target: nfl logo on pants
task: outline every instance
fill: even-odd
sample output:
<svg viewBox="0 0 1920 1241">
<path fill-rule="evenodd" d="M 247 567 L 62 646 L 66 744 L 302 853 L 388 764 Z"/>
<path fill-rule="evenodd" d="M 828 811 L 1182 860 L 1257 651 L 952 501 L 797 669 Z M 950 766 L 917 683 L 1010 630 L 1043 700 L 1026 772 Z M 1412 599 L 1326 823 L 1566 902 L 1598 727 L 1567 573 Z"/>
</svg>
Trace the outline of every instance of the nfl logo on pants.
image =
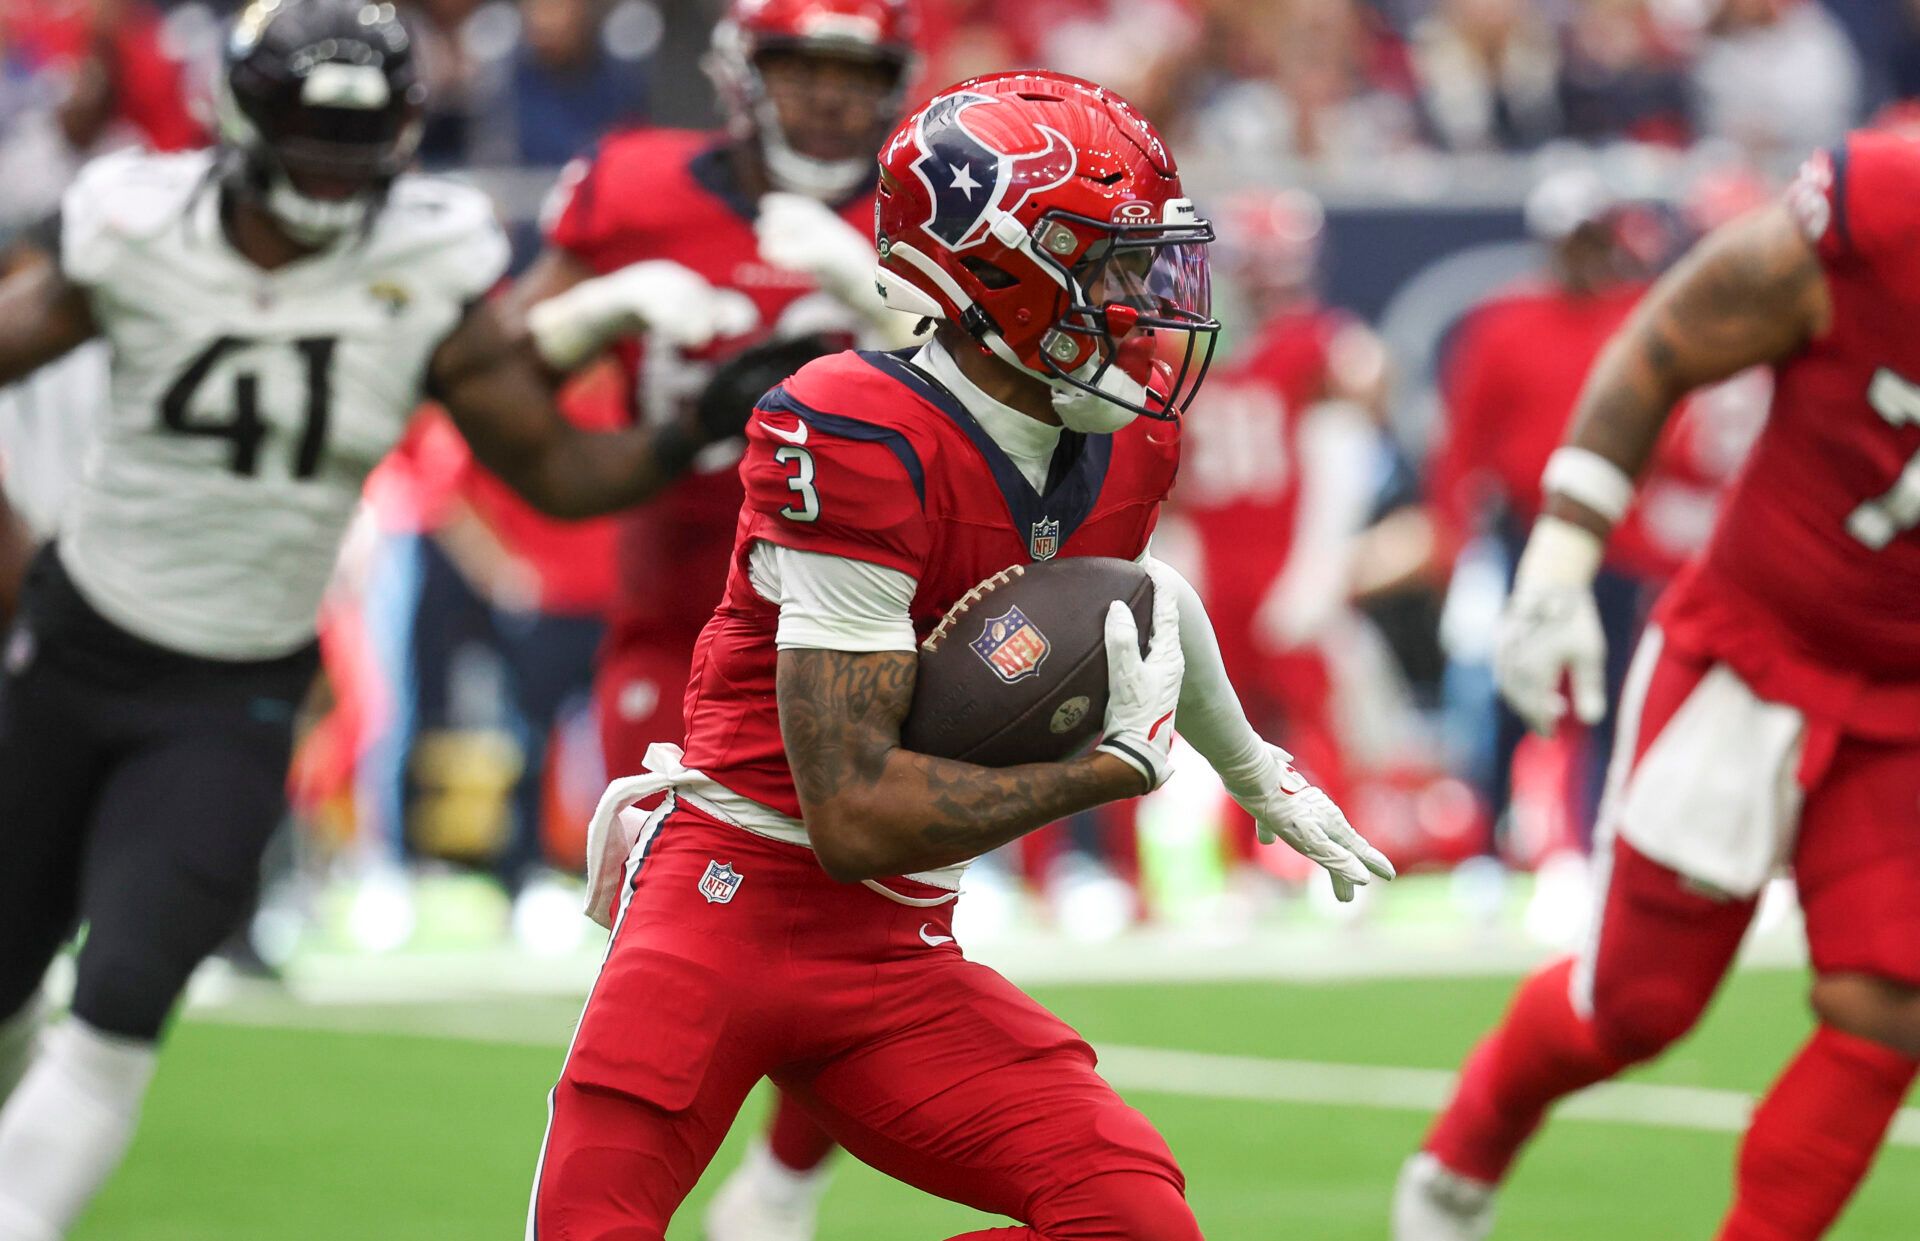
<svg viewBox="0 0 1920 1241">
<path fill-rule="evenodd" d="M 743 875 L 734 870 L 731 865 L 710 860 L 707 868 L 699 883 L 699 890 L 709 903 L 728 903 L 733 899 L 743 879 Z"/>
</svg>

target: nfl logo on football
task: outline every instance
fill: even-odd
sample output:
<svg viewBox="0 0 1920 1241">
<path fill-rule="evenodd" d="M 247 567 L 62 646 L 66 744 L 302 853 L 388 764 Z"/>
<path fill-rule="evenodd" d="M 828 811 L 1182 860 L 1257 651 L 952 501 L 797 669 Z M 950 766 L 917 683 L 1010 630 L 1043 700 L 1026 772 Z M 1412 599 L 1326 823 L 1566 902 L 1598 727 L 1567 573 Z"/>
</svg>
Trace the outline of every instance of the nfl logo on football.
<svg viewBox="0 0 1920 1241">
<path fill-rule="evenodd" d="M 972 649 L 1004 682 L 1011 683 L 1036 672 L 1050 649 L 1050 643 L 1043 633 L 1015 605 L 1002 615 L 988 620 L 981 635 L 971 643 Z"/>
<path fill-rule="evenodd" d="M 728 903 L 733 899 L 743 879 L 742 874 L 734 870 L 731 865 L 710 860 L 707 868 L 699 883 L 699 890 L 709 903 Z"/>
<path fill-rule="evenodd" d="M 1030 527 L 1030 551 L 1036 561 L 1050 560 L 1058 552 L 1060 525 L 1059 520 L 1043 519 Z"/>
</svg>

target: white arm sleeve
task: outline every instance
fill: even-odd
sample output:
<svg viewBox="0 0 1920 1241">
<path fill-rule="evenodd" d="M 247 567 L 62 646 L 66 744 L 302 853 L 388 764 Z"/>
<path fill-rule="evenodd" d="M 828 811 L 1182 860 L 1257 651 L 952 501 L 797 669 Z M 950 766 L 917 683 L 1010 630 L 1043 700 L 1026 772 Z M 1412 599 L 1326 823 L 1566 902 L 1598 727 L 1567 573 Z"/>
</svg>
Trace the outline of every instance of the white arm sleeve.
<svg viewBox="0 0 1920 1241">
<path fill-rule="evenodd" d="M 1232 793 L 1267 770 L 1268 748 L 1252 727 L 1228 677 L 1215 633 L 1200 596 L 1182 576 L 1158 562 L 1178 588 L 1179 625 L 1185 670 L 1178 706 L 1177 727 L 1180 734 L 1208 761 Z M 1149 552 L 1139 558 L 1143 564 L 1151 558 Z"/>
<path fill-rule="evenodd" d="M 749 557 L 750 581 L 757 593 L 780 608 L 776 645 L 778 649 L 820 649 L 853 652 L 914 651 L 917 645 L 910 615 L 917 579 L 898 570 L 832 554 L 796 550 L 763 541 L 754 544 Z"/>
</svg>

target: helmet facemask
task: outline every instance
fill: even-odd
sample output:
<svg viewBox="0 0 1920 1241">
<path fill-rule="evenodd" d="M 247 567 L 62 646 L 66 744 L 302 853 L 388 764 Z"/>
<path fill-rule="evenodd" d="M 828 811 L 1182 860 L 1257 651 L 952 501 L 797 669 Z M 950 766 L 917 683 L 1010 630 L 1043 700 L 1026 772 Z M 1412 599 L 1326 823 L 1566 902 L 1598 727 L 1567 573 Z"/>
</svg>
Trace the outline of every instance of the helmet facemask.
<svg viewBox="0 0 1920 1241">
<path fill-rule="evenodd" d="M 1166 207 L 1172 223 L 1110 223 L 1061 211 L 1044 213 L 1033 231 L 1037 241 L 1030 251 L 1065 279 L 1066 304 L 1040 342 L 1039 359 L 1056 393 L 1055 409 L 1071 427 L 1075 421 L 1113 424 L 1098 429 L 1113 430 L 1139 416 L 1172 421 L 1185 412 L 1206 376 L 1221 325 L 1211 316 L 1211 283 L 1205 248 L 1213 239 L 1212 229 L 1181 199 Z M 1057 255 L 1072 253 L 1083 230 L 1100 234 L 1071 267 Z"/>
<path fill-rule="evenodd" d="M 892 48 L 849 38 L 816 37 L 751 40 L 739 27 L 724 23 L 716 32 L 714 49 L 707 61 L 707 69 L 729 105 L 735 137 L 754 141 L 774 188 L 837 205 L 854 194 L 874 176 L 872 152 L 895 121 L 912 71 L 911 57 Z M 856 150 L 845 158 L 831 159 L 806 154 L 792 141 L 765 71 L 771 58 L 832 58 L 888 75 L 891 84 L 874 98 L 871 140 L 853 144 Z"/>
<path fill-rule="evenodd" d="M 300 105 L 273 109 L 245 107 L 224 75 L 220 81 L 217 102 L 220 135 L 235 164 L 233 185 L 263 208 L 291 241 L 319 249 L 369 226 L 398 174 L 409 164 L 420 140 L 423 87 L 413 83 L 397 99 L 387 78 L 377 66 L 324 61 L 310 68 L 300 86 Z"/>
</svg>

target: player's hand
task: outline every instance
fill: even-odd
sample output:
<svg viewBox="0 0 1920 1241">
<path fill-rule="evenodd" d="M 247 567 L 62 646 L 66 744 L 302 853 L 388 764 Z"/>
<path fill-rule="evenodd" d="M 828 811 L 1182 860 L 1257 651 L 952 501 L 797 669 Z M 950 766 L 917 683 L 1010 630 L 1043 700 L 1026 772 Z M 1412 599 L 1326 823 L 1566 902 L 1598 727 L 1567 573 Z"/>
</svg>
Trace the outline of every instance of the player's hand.
<svg viewBox="0 0 1920 1241">
<path fill-rule="evenodd" d="M 1229 786 L 1229 791 L 1255 821 L 1259 839 L 1263 845 L 1279 840 L 1328 871 L 1337 900 L 1352 901 L 1357 886 L 1366 885 L 1375 876 L 1388 881 L 1397 874 L 1390 860 L 1368 842 L 1351 826 L 1343 812 L 1324 791 L 1312 785 L 1292 765 L 1291 755 L 1280 747 L 1267 745 L 1267 763 L 1257 777 L 1239 787 Z"/>
<path fill-rule="evenodd" d="M 602 279 L 610 282 L 609 299 L 612 306 L 629 317 L 633 327 L 650 330 L 682 349 L 698 350 L 717 338 L 739 335 L 752 330 L 759 322 L 758 310 L 750 298 L 736 290 L 718 288 L 687 267 L 669 260 L 647 260 L 624 267 Z"/>
<path fill-rule="evenodd" d="M 562 372 L 573 370 L 618 337 L 645 330 L 657 333 L 678 348 L 695 351 L 718 337 L 738 335 L 752 330 L 760 322 L 756 305 L 740 291 L 717 288 L 691 269 L 669 260 L 646 260 L 581 283 L 530 308 L 526 321 L 542 358 Z"/>
<path fill-rule="evenodd" d="M 1170 773 L 1175 714 L 1184 673 L 1184 657 L 1180 641 L 1176 592 L 1156 581 L 1153 595 L 1152 628 L 1147 653 L 1141 656 L 1138 628 L 1130 608 L 1118 600 L 1109 605 L 1105 628 L 1109 689 L 1103 739 L 1098 749 L 1118 757 L 1139 771 L 1146 783 L 1144 793 L 1160 786 Z"/>
<path fill-rule="evenodd" d="M 708 443 L 742 435 L 757 403 L 770 390 L 811 360 L 837 351 L 834 343 L 821 333 L 774 339 L 753 345 L 719 363 L 695 403 L 694 414 L 701 437 Z"/>
<path fill-rule="evenodd" d="M 1509 706 L 1536 732 L 1550 736 L 1569 706 L 1561 685 L 1571 684 L 1573 713 L 1585 724 L 1598 724 L 1606 712 L 1605 667 L 1607 645 L 1590 584 L 1599 561 L 1601 543 L 1596 535 L 1555 518 L 1545 516 L 1537 523 L 1517 570 L 1514 586 L 1498 626 L 1494 658 L 1495 681 Z"/>
<path fill-rule="evenodd" d="M 760 257 L 770 265 L 810 276 L 830 295 L 865 312 L 878 295 L 874 287 L 877 262 L 874 244 L 830 207 L 805 195 L 776 191 L 762 195 L 754 225 Z"/>
</svg>

